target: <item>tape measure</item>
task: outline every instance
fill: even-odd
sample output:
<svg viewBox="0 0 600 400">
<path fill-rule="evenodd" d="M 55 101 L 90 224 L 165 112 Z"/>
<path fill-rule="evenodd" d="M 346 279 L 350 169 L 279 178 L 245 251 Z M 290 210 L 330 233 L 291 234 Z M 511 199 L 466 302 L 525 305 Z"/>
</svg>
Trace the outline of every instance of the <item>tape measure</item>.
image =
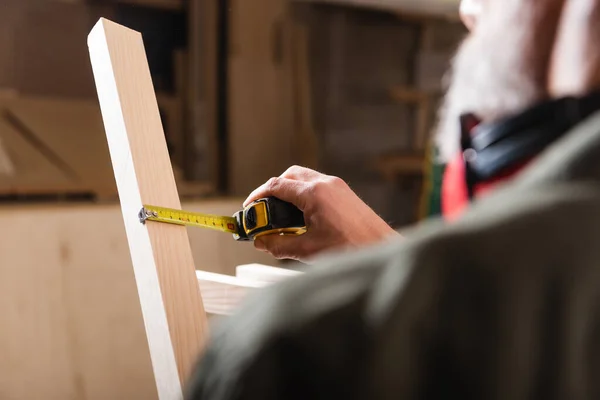
<svg viewBox="0 0 600 400">
<path fill-rule="evenodd" d="M 144 225 L 147 221 L 151 221 L 188 226 L 193 226 L 211 229 L 233 234 L 234 239 L 238 241 L 251 241 L 263 235 L 275 234 L 290 235 L 299 235 L 306 232 L 306 227 L 302 211 L 292 204 L 281 200 L 275 197 L 267 197 L 256 200 L 230 217 L 199 213 L 150 205 L 144 205 L 138 215 L 140 222 Z"/>
</svg>

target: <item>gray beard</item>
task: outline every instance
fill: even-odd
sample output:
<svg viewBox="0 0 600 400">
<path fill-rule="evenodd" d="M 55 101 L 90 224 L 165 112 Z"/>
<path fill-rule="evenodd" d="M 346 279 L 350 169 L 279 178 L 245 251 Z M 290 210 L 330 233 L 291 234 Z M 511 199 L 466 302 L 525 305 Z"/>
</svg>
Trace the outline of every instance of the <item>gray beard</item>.
<svg viewBox="0 0 600 400">
<path fill-rule="evenodd" d="M 534 82 L 525 75 L 510 67 L 511 62 L 503 54 L 486 51 L 474 40 L 467 39 L 462 44 L 453 61 L 449 76 L 450 83 L 440 109 L 435 135 L 435 141 L 438 146 L 441 161 L 447 162 L 460 151 L 460 126 L 459 119 L 462 114 L 473 113 L 480 119 L 484 121 L 490 121 L 525 108 L 540 99 L 542 95 Z"/>
<path fill-rule="evenodd" d="M 473 113 L 483 121 L 489 121 L 518 112 L 547 97 L 546 82 L 550 50 L 553 41 L 551 37 L 555 28 L 536 22 L 550 14 L 528 12 L 528 7 L 532 10 L 535 5 L 517 1 L 501 2 L 506 7 L 513 6 L 514 11 L 500 10 L 489 20 L 481 21 L 478 31 L 468 36 L 461 44 L 451 63 L 451 67 L 445 79 L 447 89 L 439 111 L 434 136 L 441 162 L 446 162 L 455 157 L 460 149 L 460 128 L 459 117 L 465 113 Z"/>
</svg>

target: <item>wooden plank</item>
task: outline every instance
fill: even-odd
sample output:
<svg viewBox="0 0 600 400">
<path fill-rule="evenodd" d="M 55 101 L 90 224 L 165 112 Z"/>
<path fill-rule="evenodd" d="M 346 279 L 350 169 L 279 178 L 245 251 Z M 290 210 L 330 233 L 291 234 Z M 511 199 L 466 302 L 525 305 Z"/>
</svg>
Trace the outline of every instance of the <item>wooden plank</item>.
<svg viewBox="0 0 600 400">
<path fill-rule="evenodd" d="M 13 159 L 11 157 L 1 136 L 0 137 L 0 176 L 5 176 L 14 177 L 16 174 L 16 170 Z"/>
<path fill-rule="evenodd" d="M 31 205 L 0 205 L 0 310 L 0 395 L 0 399 L 62 399 L 109 400 L 158 399 L 130 254 L 119 204 L 75 204 Z M 227 234 L 211 230 L 189 228 L 189 235 L 193 253 L 198 261 L 202 256 L 202 266 L 206 271 L 234 276 L 237 265 L 253 263 L 271 264 L 277 261 L 265 253 L 256 251 L 250 243 L 236 242 Z M 233 213 L 241 203 L 242 198 L 222 198 L 182 203 L 183 208 L 222 214 Z"/>
<path fill-rule="evenodd" d="M 78 190 L 79 186 L 74 180 L 49 160 L 13 126 L 1 115 L 0 120 L 0 140 L 9 159 L 12 173 L 0 173 L 0 195 L 17 194 L 30 194 L 60 191 L 72 192 Z M 0 110 L 3 110 L 2 104 L 0 100 Z"/>
<path fill-rule="evenodd" d="M 182 49 L 176 49 L 173 54 L 172 63 L 174 71 L 174 94 L 157 93 L 158 103 L 161 111 L 165 113 L 166 121 L 165 132 L 171 147 L 169 151 L 173 165 L 182 168 L 184 164 L 183 160 L 183 156 L 186 146 L 184 139 L 184 109 L 187 103 L 185 96 L 188 84 L 186 63 L 187 55 L 186 51 Z"/>
<path fill-rule="evenodd" d="M 148 7 L 161 9 L 172 10 L 180 10 L 184 8 L 184 0 L 108 0 L 114 3 L 119 3 L 133 5 L 143 7 Z"/>
<path fill-rule="evenodd" d="M 182 226 L 156 223 L 140 224 L 137 215 L 143 204 L 151 204 L 180 209 L 180 200 L 178 195 L 141 34 L 105 19 L 100 19 L 92 30 L 88 38 L 91 62 L 97 89 L 133 264 L 159 398 L 173 399 L 182 397 L 182 389 L 206 340 L 207 322 L 198 286 L 186 228 Z"/>
<path fill-rule="evenodd" d="M 231 315 L 248 294 L 252 291 L 280 281 L 294 277 L 302 274 L 303 272 L 253 263 L 249 264 L 240 265 L 236 267 L 236 276 L 226 275 L 203 271 L 195 271 L 198 281 L 206 312 L 215 315 Z"/>
<path fill-rule="evenodd" d="M 103 400 L 157 399 L 157 395 L 136 287 L 120 212 L 116 206 L 45 206 L 0 206 L 0 339 L 0 398 L 17 400 L 32 399 L 70 399 Z"/>
<path fill-rule="evenodd" d="M 317 134 L 314 129 L 312 108 L 313 106 L 312 98 L 309 51 L 308 40 L 308 31 L 307 27 L 299 23 L 295 23 L 292 27 L 293 66 L 294 86 L 295 119 L 296 127 L 294 148 L 296 149 L 296 156 L 299 164 L 308 168 L 319 169 L 319 142 Z"/>
<path fill-rule="evenodd" d="M 401 1 L 397 0 L 292 0 L 295 2 L 304 3 L 327 4 L 350 7 L 358 7 L 378 11 L 385 11 L 403 15 L 423 18 L 440 17 L 445 19 L 456 20 L 459 18 L 458 11 L 460 0 L 405 0 Z"/>
<path fill-rule="evenodd" d="M 2 13 L 0 13 L 0 96 L 7 88 L 14 88 L 16 78 L 15 57 L 18 39 L 15 34 L 15 27 L 21 16 L 21 11 L 19 7 L 22 3 L 21 1 L 5 1 L 2 2 Z"/>
<path fill-rule="evenodd" d="M 419 103 L 427 100 L 430 93 L 422 90 L 407 87 L 399 86 L 394 86 L 390 91 L 391 96 L 396 100 L 401 102 L 412 103 Z"/>
<path fill-rule="evenodd" d="M 220 185 L 220 178 L 224 171 L 219 168 L 219 160 L 220 152 L 217 134 L 219 101 L 218 90 L 222 83 L 218 71 L 219 8 L 224 7 L 219 0 L 190 0 L 187 7 L 188 27 L 188 41 L 185 88 L 181 92 L 186 99 L 185 106 L 185 118 L 186 128 L 184 132 L 184 144 L 181 164 L 188 175 L 188 179 L 208 181 L 218 189 Z"/>
<path fill-rule="evenodd" d="M 94 89 L 85 41 L 81 39 L 88 32 L 90 21 L 94 19 L 93 15 L 98 8 L 93 8 L 86 2 L 81 1 L 13 0 L 1 0 L 0 24 L 7 24 L 12 27 L 8 33 L 13 43 L 13 47 L 8 49 L 13 71 L 13 79 L 8 85 L 22 93 L 47 96 L 85 98 L 93 98 Z M 15 8 L 16 15 L 11 18 L 10 8 Z M 9 12 L 5 17 L 4 9 L 8 6 Z M 0 53 L 7 50 L 0 48 Z"/>
<path fill-rule="evenodd" d="M 112 170 L 106 140 L 103 131 L 102 119 L 96 101 L 59 99 L 27 96 L 28 97 L 18 97 L 6 103 L 6 107 L 11 116 L 63 163 L 72 173 L 81 190 L 107 195 L 115 194 L 115 182 Z"/>
<path fill-rule="evenodd" d="M 415 176 L 422 176 L 425 166 L 425 156 L 422 154 L 387 154 L 377 158 L 373 163 L 374 167 L 383 174 L 386 179 L 391 181 L 395 180 L 398 176 L 406 176 L 410 175 Z"/>
<path fill-rule="evenodd" d="M 241 279 L 269 283 L 275 283 L 285 279 L 297 276 L 303 273 L 300 271 L 289 269 L 276 267 L 254 263 L 250 264 L 247 264 L 236 266 L 236 276 Z"/>
<path fill-rule="evenodd" d="M 97 101 L 47 98 L 35 96 L 8 96 L 0 99 L 0 138 L 5 137 L 6 145 L 19 167 L 19 176 L 9 182 L 7 177 L 0 176 L 0 193 L 36 194 L 85 193 L 95 194 L 102 198 L 116 197 L 116 187 L 101 116 Z M 181 196 L 190 197 L 199 197 L 213 191 L 213 186 L 205 182 L 186 182 L 179 173 L 175 177 Z M 180 102 L 176 98 L 157 95 L 157 99 L 167 112 L 171 130 L 177 132 L 180 128 L 181 118 L 179 114 Z M 53 163 L 37 148 L 32 146 L 32 140 L 54 156 L 59 162 Z M 68 175 L 56 165 L 64 166 L 64 170 L 70 171 Z M 13 126 L 15 122 L 19 124 L 20 130 Z M 29 138 L 23 137 L 26 132 Z"/>
<path fill-rule="evenodd" d="M 204 121 L 203 127 L 207 139 L 205 144 L 206 148 L 204 156 L 207 162 L 208 179 L 219 189 L 223 189 L 222 182 L 226 184 L 226 176 L 222 176 L 220 166 L 229 162 L 229 160 L 222 160 L 220 155 L 227 154 L 226 149 L 222 147 L 218 136 L 220 127 L 219 114 L 222 110 L 219 105 L 222 101 L 220 90 L 225 84 L 223 77 L 227 77 L 225 72 L 220 71 L 219 51 L 220 41 L 225 40 L 219 33 L 220 26 L 219 17 L 219 10 L 222 0 L 196 0 L 201 16 L 189 16 L 199 23 L 201 28 L 200 37 L 201 41 L 199 45 L 201 57 L 201 71 L 202 79 L 199 85 L 202 90 L 203 103 L 201 116 Z M 190 67 L 194 65 L 191 61 Z"/>
<path fill-rule="evenodd" d="M 229 315 L 233 313 L 240 303 L 251 291 L 267 285 L 267 283 L 226 275 L 202 271 L 196 271 L 199 286 L 206 312 L 215 315 Z"/>
<path fill-rule="evenodd" d="M 244 0 L 231 1 L 230 22 L 231 30 L 230 39 L 228 103 L 228 148 L 228 170 L 229 193 L 241 196 L 246 195 L 271 177 L 279 175 L 294 163 L 292 89 L 291 54 L 288 6 L 286 0 L 260 0 L 255 2 Z"/>
<path fill-rule="evenodd" d="M 424 151 L 429 134 L 431 107 L 431 99 L 436 93 L 422 90 L 404 87 L 395 87 L 391 89 L 391 96 L 397 101 L 415 105 L 416 109 L 415 117 L 416 123 L 412 150 L 417 151 Z"/>
</svg>

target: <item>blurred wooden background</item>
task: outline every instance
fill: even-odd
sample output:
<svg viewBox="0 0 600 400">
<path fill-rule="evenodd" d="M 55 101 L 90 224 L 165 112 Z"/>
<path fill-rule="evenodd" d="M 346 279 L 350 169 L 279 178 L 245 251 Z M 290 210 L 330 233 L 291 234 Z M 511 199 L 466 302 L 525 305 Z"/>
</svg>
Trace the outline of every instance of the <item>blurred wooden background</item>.
<svg viewBox="0 0 600 400">
<path fill-rule="evenodd" d="M 435 111 L 442 92 L 442 79 L 453 51 L 465 32 L 456 19 L 456 2 L 437 1 L 413 2 L 376 1 L 200 0 L 181 1 L 142 0 L 112 1 L 4 0 L 0 17 L 0 169 L 0 195 L 5 201 L 54 198 L 96 201 L 114 199 L 115 191 L 85 43 L 86 34 L 98 17 L 104 16 L 142 32 L 182 197 L 246 196 L 253 188 L 297 163 L 343 177 L 382 216 L 397 227 L 415 222 L 422 183 L 423 158 L 435 119 Z"/>
<path fill-rule="evenodd" d="M 425 156 L 443 88 L 442 80 L 451 56 L 465 31 L 456 18 L 458 1 L 432 0 L 314 0 L 1 0 L 0 7 L 0 290 L 0 387 L 0 399 L 145 399 L 155 397 L 140 310 L 86 43 L 87 33 L 100 16 L 142 32 L 183 206 L 187 209 L 231 215 L 251 190 L 295 163 L 342 177 L 380 215 L 398 229 L 417 221 L 424 178 Z M 247 244 L 236 243 L 229 235 L 191 228 L 189 238 L 198 270 L 232 274 L 236 265 L 255 262 L 274 265 L 278 262 Z"/>
</svg>

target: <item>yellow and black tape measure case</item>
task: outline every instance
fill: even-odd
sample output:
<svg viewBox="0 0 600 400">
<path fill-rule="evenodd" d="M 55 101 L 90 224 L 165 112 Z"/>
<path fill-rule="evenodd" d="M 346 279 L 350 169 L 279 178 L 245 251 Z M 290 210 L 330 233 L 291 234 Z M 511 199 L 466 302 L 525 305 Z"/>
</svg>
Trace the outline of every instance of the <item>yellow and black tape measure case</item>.
<svg viewBox="0 0 600 400">
<path fill-rule="evenodd" d="M 234 238 L 239 241 L 248 241 L 264 235 L 273 234 L 296 235 L 302 234 L 306 232 L 306 225 L 302 211 L 292 204 L 281 200 L 275 197 L 267 197 L 254 201 L 242 210 L 234 214 L 238 228 L 238 233 L 234 234 Z"/>
</svg>

